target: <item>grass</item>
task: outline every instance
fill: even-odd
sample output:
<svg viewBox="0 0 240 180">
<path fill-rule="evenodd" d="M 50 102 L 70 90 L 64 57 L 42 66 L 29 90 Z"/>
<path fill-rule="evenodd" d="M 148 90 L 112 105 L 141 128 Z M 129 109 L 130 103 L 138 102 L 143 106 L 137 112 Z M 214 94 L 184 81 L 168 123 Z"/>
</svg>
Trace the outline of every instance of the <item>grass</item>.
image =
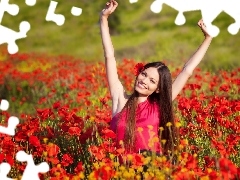
<svg viewBox="0 0 240 180">
<path fill-rule="evenodd" d="M 150 11 L 150 5 L 153 1 L 140 1 L 132 5 L 127 1 L 119 1 L 119 7 L 109 20 L 113 33 L 111 34 L 117 60 L 121 60 L 124 58 L 133 58 L 141 61 L 145 60 L 149 61 L 166 59 L 178 65 L 182 65 L 194 52 L 203 40 L 202 32 L 198 28 L 196 24 L 201 17 L 200 11 L 190 12 L 184 13 L 186 18 L 186 23 L 181 26 L 175 25 L 174 21 L 178 12 L 164 4 L 162 11 L 158 14 L 155 14 Z M 89 61 L 99 61 L 103 60 L 103 54 L 101 40 L 98 23 L 99 13 L 104 6 L 105 1 L 101 0 L 84 0 L 80 1 L 74 0 L 59 0 L 57 7 L 55 12 L 65 15 L 65 22 L 63 26 L 58 26 L 52 22 L 47 22 L 45 18 L 50 2 L 45 0 L 37 1 L 36 5 L 32 7 L 25 6 L 24 1 L 10 0 L 10 3 L 15 3 L 19 5 L 20 9 L 19 14 L 15 17 L 5 13 L 1 24 L 18 32 L 18 27 L 21 21 L 26 20 L 30 22 L 31 28 L 28 33 L 28 37 L 17 41 L 19 48 L 19 52 L 31 52 L 42 53 L 50 55 L 57 55 L 62 54 L 71 55 Z M 240 51 L 238 50 L 240 37 L 239 33 L 234 36 L 228 33 L 227 28 L 234 21 L 227 14 L 221 13 L 213 23 L 221 29 L 220 34 L 213 40 L 208 52 L 200 66 L 202 68 L 208 70 L 228 69 L 240 65 L 239 57 Z M 72 5 L 83 9 L 82 15 L 78 17 L 72 16 L 70 12 Z"/>
</svg>

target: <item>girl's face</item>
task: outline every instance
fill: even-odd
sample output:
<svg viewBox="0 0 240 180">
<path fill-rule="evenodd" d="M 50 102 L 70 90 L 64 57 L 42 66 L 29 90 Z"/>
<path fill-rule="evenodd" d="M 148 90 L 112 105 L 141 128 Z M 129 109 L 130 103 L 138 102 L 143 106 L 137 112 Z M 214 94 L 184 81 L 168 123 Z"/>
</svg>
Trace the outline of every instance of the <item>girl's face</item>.
<svg viewBox="0 0 240 180">
<path fill-rule="evenodd" d="M 157 93 L 158 91 L 159 75 L 157 69 L 158 68 L 151 67 L 142 71 L 138 76 L 135 83 L 135 89 L 139 94 L 141 96 L 147 96 L 151 95 L 151 94 L 156 91 Z"/>
</svg>

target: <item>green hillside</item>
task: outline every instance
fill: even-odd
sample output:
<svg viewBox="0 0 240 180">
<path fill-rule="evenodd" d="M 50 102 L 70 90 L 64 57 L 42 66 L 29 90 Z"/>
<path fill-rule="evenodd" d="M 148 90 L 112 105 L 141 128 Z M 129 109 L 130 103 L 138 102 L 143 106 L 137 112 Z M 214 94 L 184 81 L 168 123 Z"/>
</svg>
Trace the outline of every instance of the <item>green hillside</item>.
<svg viewBox="0 0 240 180">
<path fill-rule="evenodd" d="M 185 13 L 187 21 L 183 26 L 179 26 L 175 25 L 174 20 L 177 15 L 177 11 L 165 5 L 160 14 L 155 14 L 150 11 L 150 4 L 154 1 L 145 1 L 141 0 L 137 3 L 131 5 L 128 0 L 119 1 L 119 6 L 117 10 L 109 19 L 111 28 L 111 32 L 117 60 L 121 60 L 124 58 L 132 58 L 137 60 L 146 61 L 160 60 L 164 59 L 177 64 L 185 62 L 188 57 L 194 52 L 203 40 L 202 31 L 198 28 L 197 23 L 201 16 L 200 11 L 191 12 Z M 26 20 L 30 22 L 31 28 L 28 33 L 28 37 L 17 41 L 20 49 L 19 52 L 33 52 L 51 55 L 68 54 L 88 61 L 95 60 L 103 60 L 103 54 L 98 22 L 100 12 L 106 2 L 101 0 L 58 0 L 58 5 L 55 12 L 65 15 L 65 23 L 61 27 L 52 22 L 47 22 L 45 19 L 50 1 L 44 0 L 37 0 L 36 6 L 28 7 L 23 1 L 15 0 L 10 0 L 10 3 L 15 3 L 19 5 L 20 9 L 19 14 L 15 17 L 5 13 L 1 24 L 18 32 L 18 27 L 21 21 Z M 222 13 L 214 22 L 221 30 L 220 34 L 214 39 L 204 60 L 201 64 L 201 67 L 207 69 L 217 69 L 221 68 L 226 69 L 240 65 L 240 53 L 239 49 L 240 41 L 240 33 L 234 36 L 228 33 L 227 28 L 234 20 L 226 14 Z M 78 17 L 72 16 L 70 12 L 72 5 L 83 9 L 82 15 Z"/>
</svg>

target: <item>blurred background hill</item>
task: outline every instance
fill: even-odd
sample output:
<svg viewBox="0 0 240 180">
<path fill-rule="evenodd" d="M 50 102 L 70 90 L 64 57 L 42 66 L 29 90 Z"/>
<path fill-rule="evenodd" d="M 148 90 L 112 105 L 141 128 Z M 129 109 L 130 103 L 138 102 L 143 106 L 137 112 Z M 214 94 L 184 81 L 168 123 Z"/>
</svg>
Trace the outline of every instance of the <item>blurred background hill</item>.
<svg viewBox="0 0 240 180">
<path fill-rule="evenodd" d="M 112 40 L 114 45 L 116 58 L 119 62 L 124 58 L 140 61 L 149 61 L 166 60 L 172 63 L 176 64 L 176 66 L 181 65 L 194 53 L 203 40 L 203 34 L 196 24 L 201 17 L 201 12 L 199 11 L 185 13 L 186 23 L 182 26 L 175 25 L 174 21 L 178 12 L 164 4 L 162 11 L 158 15 L 150 11 L 150 6 L 153 1 L 147 0 L 142 0 L 131 5 L 128 0 L 120 0 L 118 10 L 109 18 Z M 50 0 L 37 0 L 36 6 L 30 7 L 26 5 L 24 0 L 10 0 L 10 2 L 19 5 L 20 9 L 19 14 L 15 17 L 5 13 L 1 24 L 18 32 L 20 22 L 24 20 L 29 21 L 31 28 L 28 33 L 28 37 L 17 41 L 20 53 L 41 53 L 49 55 L 58 55 L 62 54 L 69 55 L 88 61 L 101 61 L 104 59 L 98 22 L 100 12 L 105 5 L 106 1 L 100 0 L 58 0 L 58 5 L 55 12 L 65 15 L 65 22 L 61 27 L 52 22 L 47 22 L 45 18 L 50 4 Z M 239 49 L 240 41 L 240 33 L 233 36 L 227 31 L 227 27 L 235 21 L 231 17 L 222 12 L 215 20 L 213 24 L 217 25 L 220 29 L 220 33 L 213 41 L 200 67 L 207 70 L 215 70 L 222 69 L 226 70 L 231 68 L 240 66 L 240 53 Z M 71 10 L 72 6 L 80 7 L 83 10 L 81 15 L 77 17 L 71 15 Z M 1 45 L 3 48 L 7 45 Z"/>
</svg>

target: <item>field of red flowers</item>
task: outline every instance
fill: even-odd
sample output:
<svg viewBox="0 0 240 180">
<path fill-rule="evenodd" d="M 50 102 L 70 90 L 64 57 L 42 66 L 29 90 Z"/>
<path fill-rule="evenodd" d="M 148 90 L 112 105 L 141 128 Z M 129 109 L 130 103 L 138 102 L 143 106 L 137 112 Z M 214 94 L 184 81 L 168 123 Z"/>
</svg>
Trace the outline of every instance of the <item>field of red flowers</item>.
<svg viewBox="0 0 240 180">
<path fill-rule="evenodd" d="M 26 165 L 17 161 L 15 157 L 16 153 L 21 150 L 33 155 L 36 164 L 45 161 L 50 165 L 50 172 L 39 175 L 41 179 L 52 180 L 62 179 L 67 180 L 90 179 L 104 180 L 111 179 L 163 179 L 186 180 L 199 179 L 203 180 L 218 179 L 240 179 L 240 67 L 229 71 L 220 71 L 216 73 L 202 71 L 198 68 L 174 103 L 175 120 L 180 136 L 179 143 L 172 157 L 136 154 L 124 155 L 124 148 L 116 149 L 114 142 L 115 135 L 109 128 L 109 123 L 111 119 L 111 104 L 107 86 L 104 64 L 100 62 L 87 62 L 67 56 L 50 57 L 46 55 L 26 54 L 10 55 L 2 50 L 0 56 L 0 99 L 7 99 L 10 104 L 10 110 L 1 112 L 0 125 L 7 125 L 8 116 L 15 115 L 19 117 L 20 121 L 14 137 L 0 134 L 0 162 L 7 162 L 12 166 L 8 177 L 20 179 Z M 134 67 L 137 61 L 125 59 L 118 63 L 119 75 L 127 91 L 131 92 L 134 76 Z M 175 69 L 169 64 L 174 79 L 181 69 Z M 125 160 L 123 164 L 120 159 Z"/>
</svg>

